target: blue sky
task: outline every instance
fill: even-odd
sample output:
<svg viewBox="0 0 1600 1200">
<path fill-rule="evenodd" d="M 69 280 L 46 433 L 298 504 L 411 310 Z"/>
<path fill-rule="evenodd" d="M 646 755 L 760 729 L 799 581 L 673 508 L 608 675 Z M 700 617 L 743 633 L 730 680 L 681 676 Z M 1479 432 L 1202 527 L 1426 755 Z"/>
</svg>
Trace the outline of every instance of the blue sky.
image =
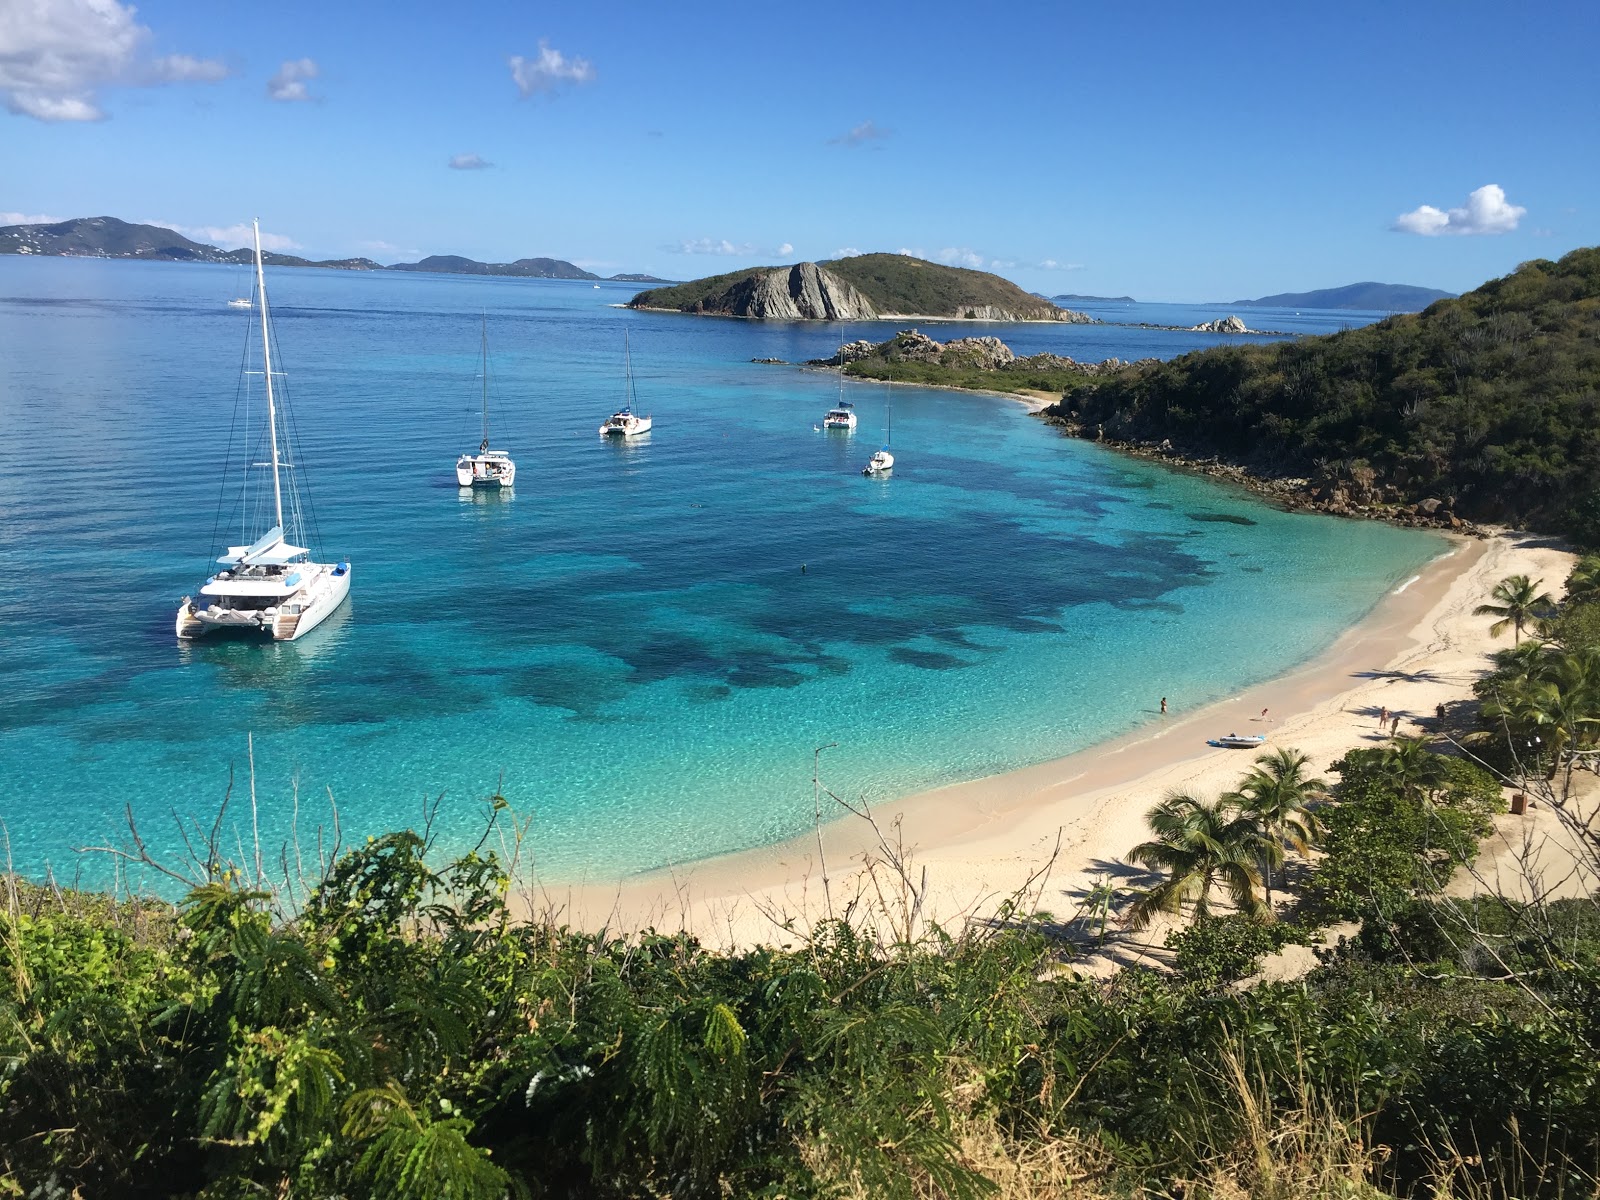
<svg viewBox="0 0 1600 1200">
<path fill-rule="evenodd" d="M 1225 300 L 1374 279 L 1464 290 L 1525 260 L 1600 242 L 1600 4 L 1551 2 L 1523 13 L 1502 2 L 1253 6 L 1025 4 L 1002 5 L 762 4 L 286 3 L 253 6 L 169 0 L 0 0 L 0 220 L 104 215 L 163 223 L 215 243 L 254 214 L 281 245 L 315 257 L 363 254 L 387 262 L 446 252 L 497 262 L 537 254 L 569 259 L 599 272 L 644 271 L 678 279 L 853 250 L 900 250 L 997 271 L 1033 290 L 1173 300 Z"/>
</svg>

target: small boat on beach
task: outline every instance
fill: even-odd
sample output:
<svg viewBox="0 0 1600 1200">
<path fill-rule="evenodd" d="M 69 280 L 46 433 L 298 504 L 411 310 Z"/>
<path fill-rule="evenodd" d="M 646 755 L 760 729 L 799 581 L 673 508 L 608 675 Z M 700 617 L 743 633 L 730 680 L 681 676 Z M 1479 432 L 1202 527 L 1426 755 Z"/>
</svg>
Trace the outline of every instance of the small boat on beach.
<svg viewBox="0 0 1600 1200">
<path fill-rule="evenodd" d="M 482 440 L 476 454 L 461 454 L 456 462 L 456 475 L 459 488 L 508 488 L 513 486 L 517 467 L 507 451 L 490 449 L 488 409 L 487 405 L 488 387 L 486 322 L 486 314 L 482 320 L 481 356 L 482 400 Z"/>
<path fill-rule="evenodd" d="M 1266 741 L 1265 735 L 1238 735 L 1233 733 L 1218 738 L 1208 739 L 1207 745 L 1220 748 L 1241 749 L 1253 749 L 1262 747 Z"/>
<path fill-rule="evenodd" d="M 606 437 L 631 437 L 650 432 L 653 422 L 651 415 L 641 415 L 634 412 L 635 396 L 633 378 L 631 370 L 631 350 L 625 329 L 625 404 L 623 408 L 606 419 L 599 427 L 599 434 Z"/>
<path fill-rule="evenodd" d="M 215 561 L 225 569 L 207 578 L 195 597 L 182 597 L 174 628 L 179 639 L 193 639 L 223 628 L 263 634 L 276 641 L 292 641 L 306 634 L 341 606 L 349 592 L 352 571 L 348 560 L 332 564 L 310 562 L 311 549 L 291 543 L 290 536 L 303 541 L 304 530 L 297 464 L 288 461 L 280 437 L 270 323 L 258 223 L 255 227 L 255 266 L 262 351 L 261 371 L 266 401 L 268 461 L 245 464 L 245 498 L 253 498 L 249 485 L 249 469 L 271 467 L 271 525 L 245 545 L 232 545 Z M 285 490 L 289 499 L 287 525 L 285 513 Z M 287 490 L 282 479 L 288 471 Z"/>
</svg>

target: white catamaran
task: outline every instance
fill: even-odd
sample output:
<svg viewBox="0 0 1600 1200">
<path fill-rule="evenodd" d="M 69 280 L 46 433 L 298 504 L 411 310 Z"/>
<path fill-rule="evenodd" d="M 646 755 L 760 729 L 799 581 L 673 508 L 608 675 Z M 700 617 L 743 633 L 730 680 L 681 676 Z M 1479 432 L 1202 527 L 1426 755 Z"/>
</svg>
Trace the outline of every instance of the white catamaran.
<svg viewBox="0 0 1600 1200">
<path fill-rule="evenodd" d="M 631 352 L 626 328 L 625 331 L 625 406 L 600 425 L 599 432 L 601 436 L 626 438 L 650 432 L 653 423 L 650 415 L 641 415 L 634 412 L 635 397 L 631 365 Z"/>
<path fill-rule="evenodd" d="M 507 451 L 490 449 L 488 410 L 488 383 L 486 321 L 486 315 L 483 320 L 482 339 L 482 408 L 483 438 L 476 454 L 461 454 L 456 464 L 456 475 L 459 487 L 491 488 L 509 488 L 513 486 L 516 468 Z"/>
<path fill-rule="evenodd" d="M 303 636 L 336 610 L 349 593 L 351 570 L 349 562 L 326 564 L 309 561 L 311 551 L 287 540 L 301 525 L 298 486 L 291 472 L 289 490 L 291 521 L 286 534 L 282 473 L 295 465 L 284 461 L 280 445 L 278 411 L 271 354 L 270 318 L 263 271 L 258 222 L 255 227 L 255 266 L 262 344 L 262 373 L 265 386 L 270 462 L 246 465 L 246 487 L 249 465 L 272 468 L 272 525 L 247 545 L 230 546 L 217 561 L 224 569 L 208 578 L 199 590 L 198 598 L 184 596 L 176 617 L 176 635 L 182 639 L 196 638 L 221 628 L 262 633 L 275 640 L 290 641 Z"/>
</svg>

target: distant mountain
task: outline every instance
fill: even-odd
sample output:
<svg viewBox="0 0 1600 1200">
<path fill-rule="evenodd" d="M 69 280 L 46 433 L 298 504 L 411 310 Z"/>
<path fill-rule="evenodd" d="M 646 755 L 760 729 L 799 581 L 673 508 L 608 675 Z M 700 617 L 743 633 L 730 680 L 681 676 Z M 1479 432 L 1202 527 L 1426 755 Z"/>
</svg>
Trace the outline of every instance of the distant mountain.
<svg viewBox="0 0 1600 1200">
<path fill-rule="evenodd" d="M 253 251 L 243 249 L 228 251 L 193 241 L 172 230 L 152 225 L 127 223 L 112 217 L 79 218 L 54 224 L 0 226 L 0 254 L 17 254 L 217 263 L 253 263 Z M 262 257 L 269 266 L 310 266 L 363 270 L 378 269 L 379 264 L 366 258 L 313 261 L 296 256 L 267 252 Z"/>
<path fill-rule="evenodd" d="M 49 224 L 0 226 L 0 254 L 87 257 L 232 264 L 253 264 L 254 256 L 252 249 L 224 250 L 192 240 L 168 228 L 128 223 L 112 217 L 94 217 Z M 392 264 L 390 270 L 596 281 L 602 278 L 563 260 L 548 258 L 524 258 L 508 264 L 483 263 L 459 256 L 433 256 L 416 263 Z M 262 254 L 266 265 L 280 267 L 315 267 L 352 270 L 385 270 L 381 264 L 363 257 L 313 261 L 299 256 L 267 251 Z M 639 283 L 668 283 L 651 275 L 627 274 L 611 277 L 619 281 Z"/>
<path fill-rule="evenodd" d="M 677 282 L 646 274 L 630 273 L 618 274 L 608 277 L 609 281 L 659 284 L 669 284 Z"/>
<path fill-rule="evenodd" d="M 1073 294 L 1061 294 L 1050 298 L 1057 303 L 1135 303 L 1136 301 L 1130 296 L 1111 297 Z"/>
<path fill-rule="evenodd" d="M 924 317 L 1003 321 L 1061 321 L 1087 323 L 1092 319 L 1033 296 L 1007 280 L 988 273 L 945 266 L 898 254 L 868 254 L 821 263 L 805 262 L 789 266 L 759 267 L 638 293 L 629 304 L 633 308 L 674 310 L 698 314 L 786 320 L 828 320 Z"/>
<path fill-rule="evenodd" d="M 597 281 L 601 278 L 566 261 L 543 257 L 519 259 L 511 263 L 485 263 L 456 255 L 434 255 L 415 263 L 393 263 L 387 269 L 401 271 Z"/>
<path fill-rule="evenodd" d="M 1363 282 L 1341 287 L 1316 290 L 1303 293 L 1287 293 L 1268 296 L 1253 300 L 1241 300 L 1233 302 L 1235 306 L 1296 308 L 1342 309 L 1386 312 L 1418 312 L 1438 300 L 1454 298 L 1455 293 L 1416 286 Z"/>
</svg>

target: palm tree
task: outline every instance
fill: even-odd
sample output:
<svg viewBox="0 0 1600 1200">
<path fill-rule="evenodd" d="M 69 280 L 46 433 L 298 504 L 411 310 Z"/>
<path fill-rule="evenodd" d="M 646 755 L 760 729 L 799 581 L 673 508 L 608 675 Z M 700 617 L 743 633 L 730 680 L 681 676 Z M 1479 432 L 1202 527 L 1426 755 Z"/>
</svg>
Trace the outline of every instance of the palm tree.
<svg viewBox="0 0 1600 1200">
<path fill-rule="evenodd" d="M 1589 555 L 1580 559 L 1567 579 L 1566 591 L 1568 599 L 1574 601 L 1583 601 L 1600 598 L 1600 555 Z"/>
<path fill-rule="evenodd" d="M 1498 602 L 1477 606 L 1473 615 L 1492 615 L 1501 618 L 1490 626 L 1491 636 L 1499 636 L 1509 625 L 1515 629 L 1515 641 L 1519 643 L 1524 626 L 1530 621 L 1549 614 L 1557 607 L 1549 594 L 1537 590 L 1544 581 L 1531 581 L 1527 575 L 1514 575 L 1502 580 L 1491 592 L 1491 599 Z"/>
<path fill-rule="evenodd" d="M 1148 812 L 1147 821 L 1155 839 L 1138 844 L 1127 853 L 1127 860 L 1165 873 L 1167 878 L 1142 894 L 1129 909 L 1128 925 L 1135 930 L 1145 927 L 1157 912 L 1180 913 L 1185 900 L 1193 903 L 1194 918 L 1210 916 L 1212 887 L 1220 886 L 1239 911 L 1258 919 L 1270 919 L 1271 914 L 1255 893 L 1260 880 L 1255 864 L 1261 852 L 1262 832 L 1254 819 L 1239 813 L 1237 797 L 1225 796 L 1208 803 L 1189 794 L 1174 791 Z"/>
<path fill-rule="evenodd" d="M 1267 908 L 1272 908 L 1273 870 L 1283 866 L 1286 846 L 1304 856 L 1319 831 L 1317 817 L 1305 807 L 1309 800 L 1326 791 L 1326 781 L 1305 775 L 1310 758 L 1295 750 L 1280 748 L 1256 758 L 1255 768 L 1241 783 L 1238 790 L 1241 812 L 1256 821 L 1262 835 L 1261 862 Z"/>
<path fill-rule="evenodd" d="M 1445 757 L 1431 750 L 1429 738 L 1402 736 L 1395 738 L 1392 746 L 1382 751 L 1378 761 L 1377 775 L 1401 796 L 1421 802 L 1429 801 L 1435 792 L 1447 782 L 1448 768 Z"/>
</svg>

